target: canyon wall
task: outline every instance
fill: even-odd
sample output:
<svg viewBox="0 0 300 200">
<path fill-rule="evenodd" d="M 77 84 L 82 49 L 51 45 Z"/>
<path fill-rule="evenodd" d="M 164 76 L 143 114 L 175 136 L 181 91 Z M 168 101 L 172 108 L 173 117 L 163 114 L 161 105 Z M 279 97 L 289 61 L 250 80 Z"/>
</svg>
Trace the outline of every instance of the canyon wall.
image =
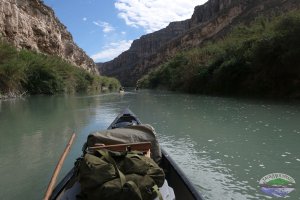
<svg viewBox="0 0 300 200">
<path fill-rule="evenodd" d="M 84 69 L 94 74 L 98 73 L 96 66 L 92 59 L 80 48 L 74 43 L 72 36 L 67 29 L 56 17 L 53 10 L 47 6 L 40 0 L 0 0 L 0 38 L 4 39 L 18 48 L 22 48 L 31 50 L 50 55 L 56 55 L 79 67 Z"/>
<path fill-rule="evenodd" d="M 165 28 L 155 32 L 143 36 L 139 39 L 134 41 L 129 49 L 116 58 L 109 62 L 97 64 L 101 73 L 105 75 L 117 77 L 124 86 L 134 86 L 136 81 L 152 69 L 158 66 L 177 53 L 195 47 L 200 47 L 206 41 L 217 39 L 225 35 L 236 25 L 242 23 L 248 23 L 252 20 L 261 15 L 273 16 L 291 10 L 300 8 L 300 0 L 266 0 L 262 1 L 256 0 L 210 0 L 203 5 L 195 7 L 194 12 L 191 19 L 179 22 L 172 22 Z"/>
</svg>

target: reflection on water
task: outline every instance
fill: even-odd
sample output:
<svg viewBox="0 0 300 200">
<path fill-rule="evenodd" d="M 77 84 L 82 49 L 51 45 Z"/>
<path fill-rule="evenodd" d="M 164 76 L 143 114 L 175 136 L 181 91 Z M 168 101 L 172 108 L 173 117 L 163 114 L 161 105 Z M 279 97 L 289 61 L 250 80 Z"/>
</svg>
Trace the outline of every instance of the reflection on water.
<svg viewBox="0 0 300 200">
<path fill-rule="evenodd" d="M 135 92 L 128 92 L 124 95 L 114 94 L 108 94 L 88 96 L 37 96 L 11 101 L 0 101 L 0 171 L 1 175 L 0 184 L 1 199 L 40 199 L 46 187 L 58 159 L 73 131 L 77 132 L 77 138 L 63 168 L 61 177 L 71 168 L 76 157 L 80 155 L 81 147 L 89 133 L 93 131 L 106 128 L 123 108 L 128 107 L 139 116 L 143 122 L 152 124 L 156 129 L 160 142 L 197 187 L 206 199 L 269 199 L 260 190 L 258 182 L 262 177 L 270 173 L 279 172 L 290 175 L 296 180 L 296 190 L 290 193 L 291 199 L 299 199 L 300 193 L 297 184 L 300 179 L 300 151 L 298 144 L 300 137 L 300 105 L 296 103 L 291 104 L 258 100 L 250 100 L 189 95 L 155 91 L 141 91 Z"/>
</svg>

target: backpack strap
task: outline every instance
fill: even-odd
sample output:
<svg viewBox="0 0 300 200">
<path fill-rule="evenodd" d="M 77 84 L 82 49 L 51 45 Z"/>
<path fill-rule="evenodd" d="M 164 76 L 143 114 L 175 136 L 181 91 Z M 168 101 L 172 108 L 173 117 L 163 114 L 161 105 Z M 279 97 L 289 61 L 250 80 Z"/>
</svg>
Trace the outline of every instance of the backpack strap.
<svg viewBox="0 0 300 200">
<path fill-rule="evenodd" d="M 157 185 L 156 184 L 152 187 L 153 191 L 155 191 L 159 199 L 159 200 L 163 200 L 163 198 L 161 194 Z"/>
<path fill-rule="evenodd" d="M 128 154 L 126 155 L 128 158 L 132 158 L 135 157 L 141 160 L 141 156 L 143 156 L 143 153 L 138 151 L 131 151 L 126 153 Z"/>
<path fill-rule="evenodd" d="M 140 200 L 142 200 L 143 199 L 139 188 L 138 187 L 133 181 L 126 181 L 126 179 L 125 175 L 121 172 L 117 166 L 117 165 L 115 161 L 111 155 L 110 155 L 108 151 L 98 150 L 97 150 L 105 159 L 113 165 L 120 179 L 121 185 L 122 188 L 126 187 L 126 186 L 132 189 Z"/>
<path fill-rule="evenodd" d="M 139 188 L 138 187 L 133 181 L 126 181 L 126 177 L 125 176 L 119 169 L 114 159 L 109 153 L 108 151 L 101 150 L 97 150 L 98 153 L 104 157 L 107 161 L 113 165 L 116 171 L 118 176 L 119 176 L 122 188 L 125 186 L 126 186 L 132 189 L 138 197 L 141 200 L 143 199 Z M 156 191 L 157 197 L 158 195 L 159 200 L 163 200 L 163 198 L 161 194 L 157 185 L 155 184 L 152 188 L 155 193 Z M 140 159 L 141 159 L 139 155 L 138 154 L 130 153 L 132 154 L 127 154 L 128 157 L 137 157 Z"/>
<path fill-rule="evenodd" d="M 122 188 L 126 182 L 126 180 L 125 175 L 121 172 L 117 166 L 116 162 L 115 161 L 108 152 L 109 151 L 98 150 L 96 151 L 100 153 L 100 155 L 101 155 L 110 163 L 114 166 L 116 172 L 120 179 L 121 184 Z"/>
<path fill-rule="evenodd" d="M 135 182 L 131 181 L 128 181 L 124 184 L 130 187 L 128 188 L 131 188 L 133 190 L 140 200 L 142 200 L 143 199 L 139 188 L 138 187 Z"/>
</svg>

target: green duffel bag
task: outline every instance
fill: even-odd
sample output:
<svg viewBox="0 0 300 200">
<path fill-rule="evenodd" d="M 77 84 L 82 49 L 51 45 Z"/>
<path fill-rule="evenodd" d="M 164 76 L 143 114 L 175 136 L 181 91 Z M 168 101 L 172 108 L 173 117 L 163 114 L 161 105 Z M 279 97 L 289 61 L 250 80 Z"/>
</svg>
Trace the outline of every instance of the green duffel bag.
<svg viewBox="0 0 300 200">
<path fill-rule="evenodd" d="M 81 187 L 81 192 L 78 196 L 79 199 L 96 200 L 121 200 L 125 199 L 136 200 L 152 200 L 158 196 L 161 200 L 162 199 L 158 189 L 164 184 L 165 175 L 162 169 L 150 158 L 142 156 L 135 152 L 129 152 L 121 153 L 104 150 L 98 150 L 94 155 L 87 153 L 80 163 L 79 170 L 79 180 Z"/>
</svg>

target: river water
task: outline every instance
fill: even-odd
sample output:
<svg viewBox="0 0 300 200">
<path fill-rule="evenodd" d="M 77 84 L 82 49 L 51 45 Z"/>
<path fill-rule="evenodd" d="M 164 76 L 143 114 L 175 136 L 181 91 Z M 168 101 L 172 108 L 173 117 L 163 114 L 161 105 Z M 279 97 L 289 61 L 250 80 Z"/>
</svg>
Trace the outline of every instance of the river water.
<svg viewBox="0 0 300 200">
<path fill-rule="evenodd" d="M 231 199 L 237 200 L 252 199 L 267 199 L 271 198 L 260 191 L 259 180 L 264 176 L 271 173 L 286 173 L 296 180 L 296 189 L 288 195 L 288 199 L 300 199 L 300 103 L 275 102 L 264 100 L 256 100 L 202 96 L 158 91 L 141 90 L 137 92 L 127 92 L 123 95 L 116 93 L 89 96 L 85 95 L 67 96 L 34 96 L 21 99 L 0 102 L 0 199 L 41 199 L 44 193 L 54 168 L 73 131 L 77 133 L 77 138 L 63 167 L 60 178 L 73 166 L 73 161 L 81 154 L 81 147 L 89 133 L 101 129 L 106 129 L 121 110 L 128 106 L 144 123 L 148 123 L 155 127 L 160 142 L 191 180 L 206 199 L 226 200 Z"/>
</svg>

